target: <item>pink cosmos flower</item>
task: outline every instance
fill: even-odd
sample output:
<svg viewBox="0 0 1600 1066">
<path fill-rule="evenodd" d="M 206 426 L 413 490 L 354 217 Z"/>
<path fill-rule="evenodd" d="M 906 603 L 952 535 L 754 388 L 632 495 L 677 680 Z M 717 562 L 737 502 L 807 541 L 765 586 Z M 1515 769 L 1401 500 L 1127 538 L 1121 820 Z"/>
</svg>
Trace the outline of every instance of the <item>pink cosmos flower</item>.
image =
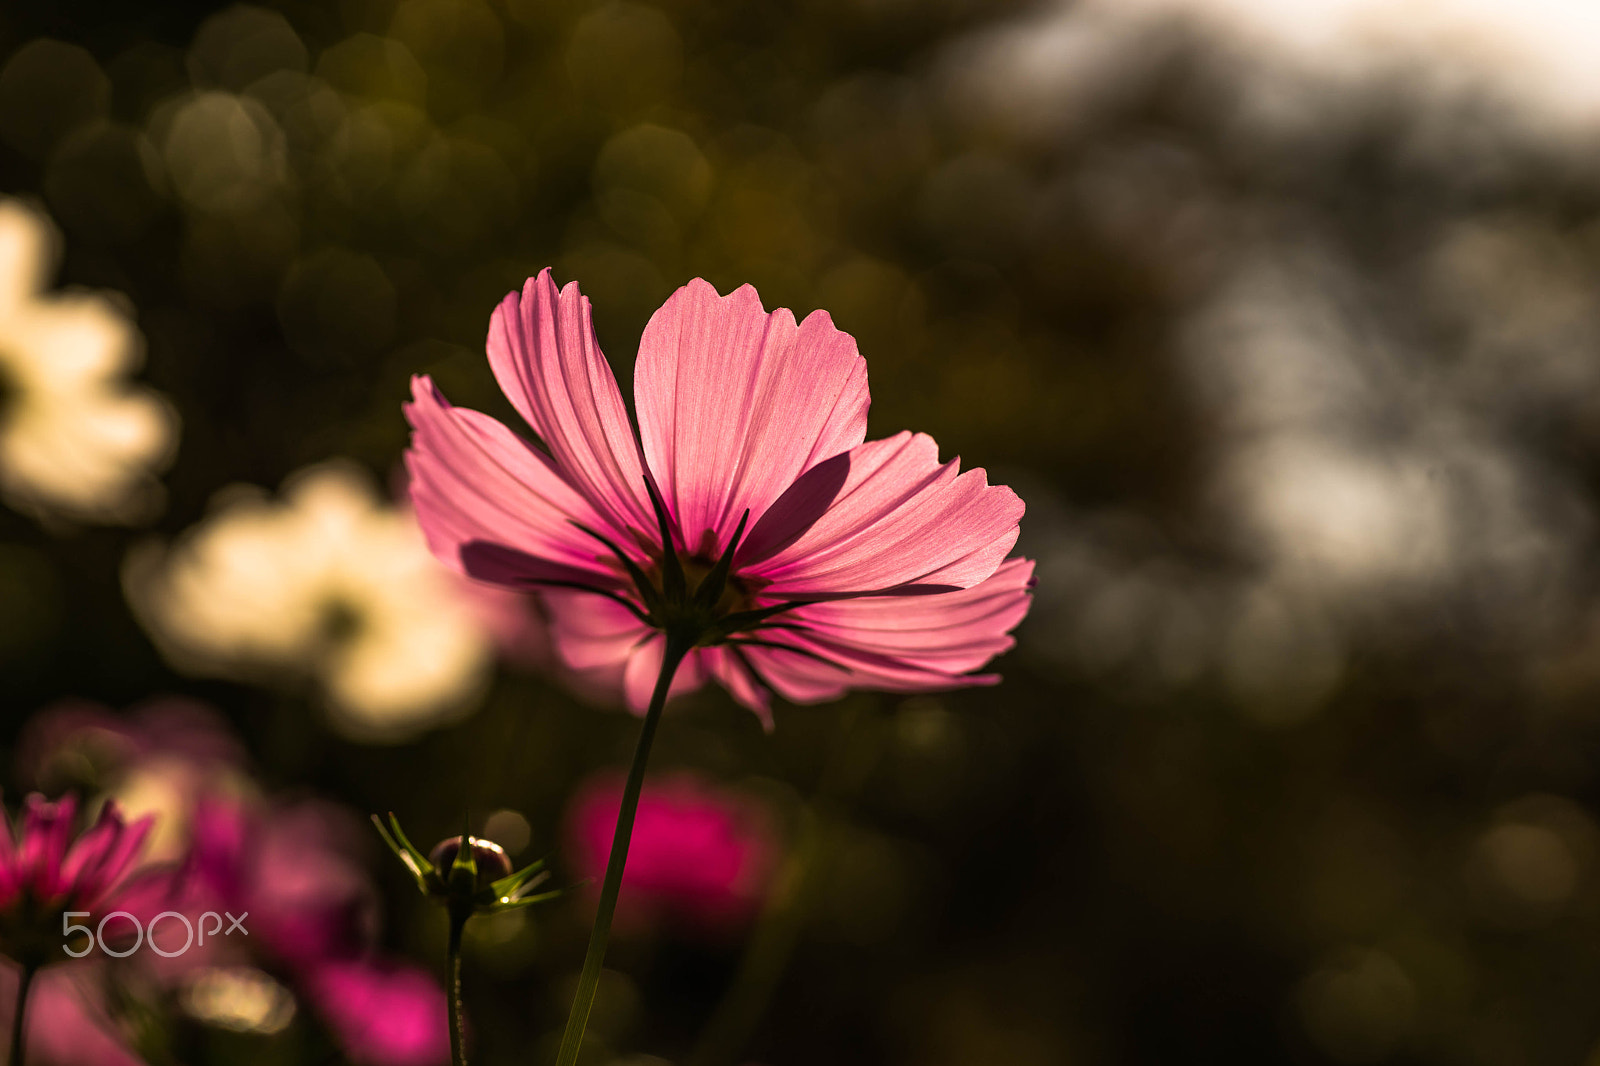
<svg viewBox="0 0 1600 1066">
<path fill-rule="evenodd" d="M 27 1003 L 26 1045 L 42 1061 L 91 1066 L 122 1066 L 140 1061 L 124 1048 L 84 976 L 82 965 L 52 966 L 47 964 L 70 961 L 61 955 L 64 912 L 83 912 L 94 918 L 119 909 L 132 870 L 154 820 L 148 817 L 128 825 L 113 802 L 105 802 L 97 819 L 81 833 L 73 835 L 78 800 L 70 794 L 55 803 L 34 792 L 26 797 L 25 809 L 15 832 L 5 812 L 0 812 L 0 950 L 28 968 L 45 967 Z M 7 1031 L 17 1004 L 17 972 L 5 967 L 1 972 Z"/>
<path fill-rule="evenodd" d="M 752 800 L 685 773 L 647 784 L 641 795 L 623 882 L 625 889 L 617 919 L 626 924 L 669 919 L 708 933 L 732 931 L 748 923 L 762 904 L 781 856 L 776 832 L 768 812 Z M 624 787 L 621 777 L 603 773 L 582 787 L 568 810 L 566 831 L 578 870 L 598 882 L 606 863 Z"/>
<path fill-rule="evenodd" d="M 830 699 L 855 686 L 909 692 L 995 682 L 995 676 L 971 673 L 1013 644 L 1008 633 L 1028 611 L 1032 563 L 1004 560 L 1016 540 L 1023 504 L 1009 488 L 988 485 L 981 468 L 958 474 L 958 460 L 941 463 L 933 439 L 911 432 L 867 443 L 867 370 L 853 340 L 819 310 L 797 325 L 787 308 L 768 314 L 749 285 L 723 297 L 701 279 L 679 289 L 651 319 L 641 339 L 635 374 L 636 435 L 591 327 L 589 304 L 573 283 L 558 291 L 547 269 L 503 301 L 492 316 L 487 345 L 490 364 L 503 391 L 546 446 L 536 448 L 487 415 L 451 406 L 426 376 L 415 378 L 407 414 L 415 433 L 407 458 L 415 511 L 434 554 L 468 576 L 508 586 L 545 590 L 557 651 L 570 669 L 618 689 L 635 712 L 645 709 L 663 659 L 667 629 L 686 628 L 699 638 L 676 674 L 672 692 L 687 692 L 714 678 L 767 722 L 770 692 L 800 704 Z"/>
<path fill-rule="evenodd" d="M 97 913 L 129 873 L 154 820 L 148 817 L 127 825 L 114 802 L 106 801 L 94 823 L 74 838 L 73 825 L 77 810 L 77 799 L 72 794 L 52 803 L 36 792 L 26 796 L 24 813 L 14 836 L 9 819 L 0 815 L 0 913 L 3 917 L 3 945 L 24 954 L 32 950 L 31 930 L 20 926 L 41 921 L 44 939 L 60 939 L 60 914 L 67 910 Z"/>
</svg>

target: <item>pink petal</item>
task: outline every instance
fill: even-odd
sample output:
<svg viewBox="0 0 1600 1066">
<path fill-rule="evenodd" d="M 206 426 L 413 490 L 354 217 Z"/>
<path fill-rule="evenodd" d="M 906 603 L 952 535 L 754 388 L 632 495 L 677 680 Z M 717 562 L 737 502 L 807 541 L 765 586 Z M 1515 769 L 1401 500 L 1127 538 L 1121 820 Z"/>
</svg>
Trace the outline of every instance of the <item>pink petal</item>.
<svg viewBox="0 0 1600 1066">
<path fill-rule="evenodd" d="M 178 755 L 191 762 L 219 768 L 233 769 L 242 766 L 247 760 L 244 748 L 215 710 L 200 702 L 177 696 L 159 696 L 142 704 L 132 717 L 136 725 L 121 739 L 125 743 L 136 742 L 148 751 L 163 751 Z M 101 726 L 95 735 L 98 743 L 106 743 L 102 736 L 105 727 Z"/>
<path fill-rule="evenodd" d="M 1033 562 L 1011 558 L 993 576 L 973 588 L 935 595 L 870 597 L 809 604 L 785 616 L 805 631 L 768 631 L 763 637 L 830 660 L 827 664 L 797 652 L 763 647 L 744 648 L 744 653 L 759 674 L 791 702 L 808 703 L 835 698 L 847 688 L 870 688 L 899 692 L 927 691 L 994 683 L 995 676 L 970 674 L 1013 646 L 1009 633 L 1030 609 Z"/>
<path fill-rule="evenodd" d="M 851 337 L 835 328 L 827 312 L 815 311 L 798 326 L 788 308 L 767 315 L 755 290 L 747 285 L 722 298 L 708 282 L 697 279 L 675 292 L 652 317 L 643 333 L 635 373 L 635 394 L 643 452 L 691 553 L 717 554 L 747 508 L 755 521 L 807 468 L 861 444 L 865 436 L 869 398 L 866 366 Z"/>
<path fill-rule="evenodd" d="M 635 714 L 643 714 L 648 707 L 663 662 L 664 638 L 657 634 L 652 634 L 645 642 L 629 654 L 623 673 L 623 694 L 625 706 Z M 680 683 L 679 679 L 675 677 L 673 683 Z"/>
<path fill-rule="evenodd" d="M 134 914 L 147 928 L 151 919 L 164 910 L 177 909 L 198 914 L 212 907 L 209 901 L 213 898 L 203 886 L 187 883 L 183 867 L 171 864 L 145 864 L 115 885 L 111 896 L 100 900 L 97 911 L 124 910 Z M 168 933 L 164 922 L 160 930 L 162 937 L 175 936 L 177 944 L 183 941 L 182 931 L 174 927 L 173 933 Z M 188 907 L 184 900 L 204 897 L 208 902 L 205 907 Z"/>
<path fill-rule="evenodd" d="M 613 375 L 593 335 L 589 302 L 572 282 L 558 292 L 548 268 L 526 282 L 521 294 L 509 293 L 492 315 L 487 342 L 489 361 L 502 390 L 549 449 L 557 468 L 619 532 L 632 528 L 652 529 L 656 524 L 645 493 L 639 449 Z"/>
<path fill-rule="evenodd" d="M 490 582 L 514 585 L 540 580 L 576 580 L 613 585 L 618 578 L 611 565 L 598 561 L 605 549 L 573 525 L 574 520 L 592 526 L 603 524 L 585 498 L 562 478 L 549 458 L 497 421 L 478 412 L 451 406 L 425 376 L 413 379 L 413 402 L 404 407 L 415 434 L 407 455 L 411 500 L 420 526 L 434 554 L 461 573 Z"/>
<path fill-rule="evenodd" d="M 869 442 L 813 468 L 773 505 L 740 547 L 736 566 L 771 583 L 761 591 L 764 598 L 830 598 L 919 585 L 922 591 L 971 587 L 992 575 L 1015 543 L 1024 504 L 1007 486 L 989 486 L 981 467 L 957 475 L 958 459 L 940 465 L 935 442 L 927 435 L 903 433 L 885 440 Z"/>
<path fill-rule="evenodd" d="M 781 697 L 793 704 L 812 704 L 830 701 L 841 697 L 851 688 L 870 687 L 866 679 L 839 665 L 818 661 L 806 655 L 769 648 L 745 648 L 743 653 L 753 669 L 759 673 L 762 683 L 770 686 Z M 784 636 L 774 641 L 804 647 L 805 652 L 815 652 L 807 643 Z"/>
<path fill-rule="evenodd" d="M 100 867 L 122 829 L 121 820 L 112 801 L 106 801 L 96 822 L 73 841 L 61 864 L 61 880 L 64 886 L 72 886 L 78 883 L 80 876 L 87 872 L 92 873 Z"/>
<path fill-rule="evenodd" d="M 19 766 L 26 768 L 29 779 L 49 785 L 61 777 L 59 765 L 52 765 L 52 761 L 81 758 L 98 767 L 103 763 L 116 765 L 132 757 L 139 745 L 132 728 L 99 704 L 69 697 L 35 713 L 24 727 L 17 745 Z"/>
<path fill-rule="evenodd" d="M 84 886 L 95 902 L 99 902 L 107 893 L 117 888 L 119 882 L 132 866 L 155 823 L 155 815 L 147 815 L 130 825 L 122 823 L 118 814 L 119 832 L 103 855 L 101 863 L 93 872 L 93 883 Z M 108 800 L 107 807 L 113 806 Z"/>
<path fill-rule="evenodd" d="M 551 618 L 551 632 L 555 647 L 565 665 L 614 698 L 619 698 L 636 715 L 646 711 L 661 666 L 664 638 L 614 601 L 590 593 L 553 591 L 544 594 Z M 691 653 L 675 673 L 669 696 L 676 697 L 696 690 L 705 683 L 706 673 L 701 658 L 706 648 Z"/>
<path fill-rule="evenodd" d="M 200 797 L 192 814 L 190 827 L 191 841 L 186 866 L 186 880 L 231 901 L 241 898 L 247 887 L 244 869 L 251 842 L 257 838 L 260 830 L 259 820 L 243 798 L 209 792 Z"/>
<path fill-rule="evenodd" d="M 936 594 L 871 596 L 807 604 L 782 616 L 805 630 L 763 630 L 752 636 L 796 650 L 757 646 L 697 648 L 680 668 L 672 687 L 672 696 L 686 694 L 713 678 L 772 729 L 767 684 L 792 703 L 815 703 L 836 698 L 853 687 L 902 692 L 930 691 L 995 683 L 995 676 L 970 674 L 1014 645 L 1010 633 L 1030 607 L 1033 562 L 1014 558 L 1004 562 L 991 577 L 971 588 Z M 621 699 L 637 714 L 646 708 L 661 661 L 662 639 L 619 605 L 591 594 L 555 591 L 544 595 L 550 610 L 554 640 L 563 663 L 597 690 Z"/>
<path fill-rule="evenodd" d="M 960 674 L 978 668 L 1015 645 L 1008 633 L 1028 614 L 1034 565 L 1031 560 L 1009 559 L 988 579 L 969 589 L 936 595 L 903 597 L 870 597 L 810 604 L 795 610 L 789 618 L 804 627 L 816 645 L 886 657 L 916 668 Z"/>
<path fill-rule="evenodd" d="M 623 679 L 624 703 L 633 714 L 644 714 L 647 709 L 657 681 L 665 648 L 665 637 L 658 633 L 653 633 L 650 639 L 632 652 L 626 664 Z M 696 649 L 687 655 L 675 672 L 669 691 L 669 700 L 698 690 L 706 684 L 707 674 L 703 658 L 707 649 Z"/>
<path fill-rule="evenodd" d="M 606 598 L 587 593 L 553 590 L 544 595 L 551 621 L 551 635 L 562 661 L 573 670 L 586 670 L 621 665 L 653 631 L 622 606 Z"/>
<path fill-rule="evenodd" d="M 768 692 L 754 676 L 739 652 L 727 645 L 704 649 L 701 653 L 707 670 L 735 700 L 756 714 L 767 732 L 772 732 L 774 728 Z"/>
<path fill-rule="evenodd" d="M 22 884 L 30 885 L 37 894 L 47 898 L 55 895 L 62 887 L 60 879 L 61 867 L 76 810 L 76 797 L 70 793 L 55 803 L 50 803 L 37 793 L 30 793 L 26 799 L 24 820 L 20 835 L 18 866 Z"/>
</svg>

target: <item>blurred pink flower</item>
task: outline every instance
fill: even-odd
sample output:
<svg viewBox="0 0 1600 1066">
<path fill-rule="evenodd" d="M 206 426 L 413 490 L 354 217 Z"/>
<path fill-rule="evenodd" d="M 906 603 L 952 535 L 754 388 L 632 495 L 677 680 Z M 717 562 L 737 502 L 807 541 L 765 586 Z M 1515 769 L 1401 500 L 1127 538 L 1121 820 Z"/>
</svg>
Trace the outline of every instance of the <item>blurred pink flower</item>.
<svg viewBox="0 0 1600 1066">
<path fill-rule="evenodd" d="M 79 963 L 61 954 L 65 912 L 87 914 L 93 927 L 97 918 L 116 911 L 155 881 L 132 874 L 153 821 L 149 816 L 128 824 L 113 801 L 106 800 L 94 822 L 78 834 L 74 830 L 79 803 L 73 793 L 54 803 L 33 792 L 24 800 L 24 811 L 13 832 L 10 817 L 0 810 L 0 949 L 15 962 L 42 969 L 29 996 L 26 1040 L 31 1060 L 69 1066 L 120 1066 L 141 1061 L 127 1049 L 103 1008 L 98 986 L 87 977 L 99 969 L 94 962 Z M 8 965 L 0 968 L 0 1011 L 7 1032 L 16 1004 L 18 970 Z M 81 938 L 70 945 L 81 951 Z"/>
<path fill-rule="evenodd" d="M 175 865 L 165 876 L 145 878 L 143 891 L 118 895 L 116 903 L 146 923 L 160 911 L 173 910 L 194 920 L 207 911 L 245 915 L 248 935 L 213 935 L 173 958 L 145 951 L 130 959 L 168 988 L 189 989 L 217 974 L 262 972 L 288 983 L 304 1006 L 322 1020 L 350 1059 L 365 1066 L 429 1066 L 450 1059 L 443 991 L 427 972 L 373 952 L 377 929 L 377 897 L 362 860 L 372 850 L 365 825 L 344 808 L 314 799 L 276 801 L 263 796 L 246 771 L 236 743 L 215 714 L 189 701 L 157 701 L 126 717 L 80 703 L 41 713 L 25 731 L 21 746 L 25 775 L 61 775 L 67 766 L 78 766 L 110 791 L 155 803 L 163 821 L 182 827 Z M 172 952 L 182 946 L 189 932 L 170 920 L 149 933 L 150 940 Z"/>
<path fill-rule="evenodd" d="M 441 1046 L 447 1030 L 446 1002 L 440 989 L 427 974 L 411 966 L 357 961 L 335 961 L 319 966 L 310 975 L 305 985 L 331 1026 L 338 1032 L 347 1055 L 360 1066 L 432 1066 L 449 1058 L 448 1042 Z"/>
<path fill-rule="evenodd" d="M 24 811 L 14 834 L 8 817 L 0 816 L 0 936 L 0 944 L 9 952 L 30 953 L 36 939 L 59 941 L 62 911 L 99 912 L 132 868 L 153 820 L 147 817 L 128 825 L 114 802 L 105 802 L 96 821 L 79 834 L 73 834 L 78 800 L 71 794 L 56 802 L 47 801 L 39 792 L 26 796 Z M 55 962 L 53 951 L 42 956 Z"/>
<path fill-rule="evenodd" d="M 189 820 L 202 795 L 238 791 L 246 786 L 245 755 L 241 745 L 211 709 L 195 701 L 170 697 L 155 699 L 116 716 L 99 704 L 77 700 L 63 701 L 32 716 L 19 738 L 18 763 L 25 777 L 47 792 L 89 787 L 107 792 L 126 812 L 156 815 L 145 853 L 147 860 L 163 862 L 176 860 L 189 839 Z"/>
<path fill-rule="evenodd" d="M 276 970 L 307 971 L 329 959 L 360 958 L 376 935 L 376 894 L 358 858 L 369 849 L 360 824 L 344 809 L 315 799 L 272 805 L 212 795 L 203 799 L 194 817 L 191 847 L 181 873 L 186 912 L 208 909 L 250 914 L 250 939 L 233 945 L 268 959 Z"/>
<path fill-rule="evenodd" d="M 545 590 L 558 652 L 569 668 L 620 693 L 635 712 L 644 710 L 661 664 L 665 642 L 647 603 L 664 589 L 662 533 L 645 481 L 660 490 L 675 548 L 693 582 L 732 549 L 732 572 L 713 613 L 734 631 L 712 634 L 683 661 L 671 690 L 681 694 L 714 679 L 766 720 L 770 692 L 802 704 L 830 699 L 853 687 L 916 691 L 995 682 L 995 676 L 970 673 L 1013 644 L 1008 633 L 1028 611 L 1032 563 L 1004 560 L 1017 538 L 1023 504 L 1009 488 L 988 485 L 981 469 L 958 474 L 958 460 L 941 464 L 932 438 L 908 433 L 867 443 L 868 374 L 853 340 L 819 310 L 797 325 L 787 308 L 768 314 L 749 285 L 724 297 L 700 279 L 677 291 L 651 319 L 641 339 L 635 374 L 637 436 L 593 333 L 588 302 L 573 283 L 558 291 L 547 269 L 501 303 L 491 318 L 487 354 L 501 388 L 546 446 L 537 450 L 491 417 L 450 406 L 427 376 L 415 377 L 407 415 L 415 431 L 407 458 L 416 515 L 435 554 L 468 576 L 512 587 Z"/>
<path fill-rule="evenodd" d="M 642 792 L 623 881 L 617 921 L 626 925 L 672 920 L 704 932 L 735 930 L 748 922 L 760 908 L 780 859 L 780 844 L 769 813 L 757 801 L 686 773 L 647 783 Z M 619 809 L 623 785 L 622 777 L 604 773 L 580 788 L 566 815 L 566 833 L 578 872 L 598 880 L 604 870 Z"/>
<path fill-rule="evenodd" d="M 18 761 L 26 773 L 47 789 L 68 782 L 68 764 L 93 770 L 96 761 L 122 765 L 170 753 L 200 767 L 238 767 L 245 761 L 244 749 L 212 710 L 200 702 L 180 697 L 170 696 L 153 699 L 117 716 L 93 701 L 69 699 L 47 707 L 29 720 L 19 740 Z"/>
</svg>

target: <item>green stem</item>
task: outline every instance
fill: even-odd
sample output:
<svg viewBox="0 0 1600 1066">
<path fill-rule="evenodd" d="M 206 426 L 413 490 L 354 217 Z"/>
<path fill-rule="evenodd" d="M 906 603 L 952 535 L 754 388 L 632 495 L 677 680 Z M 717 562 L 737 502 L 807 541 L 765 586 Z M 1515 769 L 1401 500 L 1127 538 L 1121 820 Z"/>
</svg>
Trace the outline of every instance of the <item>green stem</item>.
<svg viewBox="0 0 1600 1066">
<path fill-rule="evenodd" d="M 466 1066 L 464 1027 L 462 1011 L 461 970 L 461 945 L 463 932 L 468 915 L 457 914 L 452 907 L 447 955 L 448 961 L 448 990 L 449 1030 L 452 1066 Z"/>
<path fill-rule="evenodd" d="M 8 1066 L 22 1066 L 24 1061 L 25 1041 L 25 1021 L 27 1000 L 36 968 L 26 962 L 22 964 L 13 1018 Z"/>
<path fill-rule="evenodd" d="M 630 843 L 646 766 L 654 735 L 676 670 L 695 642 L 688 636 L 668 633 L 660 671 L 641 729 L 624 789 L 594 922 L 576 992 L 558 1054 L 557 1066 L 575 1066 L 597 990 Z"/>
</svg>

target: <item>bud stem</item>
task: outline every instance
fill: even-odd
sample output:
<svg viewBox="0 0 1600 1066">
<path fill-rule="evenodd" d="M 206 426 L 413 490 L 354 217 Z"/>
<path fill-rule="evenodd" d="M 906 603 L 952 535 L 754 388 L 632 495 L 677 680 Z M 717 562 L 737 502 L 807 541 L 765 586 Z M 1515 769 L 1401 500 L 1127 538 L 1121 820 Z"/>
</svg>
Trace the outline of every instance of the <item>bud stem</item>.
<svg viewBox="0 0 1600 1066">
<path fill-rule="evenodd" d="M 22 1066 L 24 1061 L 25 1039 L 25 1023 L 27 1000 L 36 967 L 25 960 L 21 968 L 12 1024 L 9 1056 L 7 1060 L 8 1066 Z"/>
<path fill-rule="evenodd" d="M 459 914 L 453 906 L 450 915 L 450 927 L 447 953 L 449 1028 L 452 1066 L 466 1066 L 462 1009 L 461 974 L 461 944 L 464 927 L 469 914 Z"/>
<path fill-rule="evenodd" d="M 668 632 L 659 675 L 641 729 L 619 809 L 617 822 L 591 935 L 576 991 L 557 1059 L 557 1066 L 575 1066 L 597 990 L 629 847 L 650 748 L 676 669 L 697 641 L 694 634 Z"/>
</svg>

